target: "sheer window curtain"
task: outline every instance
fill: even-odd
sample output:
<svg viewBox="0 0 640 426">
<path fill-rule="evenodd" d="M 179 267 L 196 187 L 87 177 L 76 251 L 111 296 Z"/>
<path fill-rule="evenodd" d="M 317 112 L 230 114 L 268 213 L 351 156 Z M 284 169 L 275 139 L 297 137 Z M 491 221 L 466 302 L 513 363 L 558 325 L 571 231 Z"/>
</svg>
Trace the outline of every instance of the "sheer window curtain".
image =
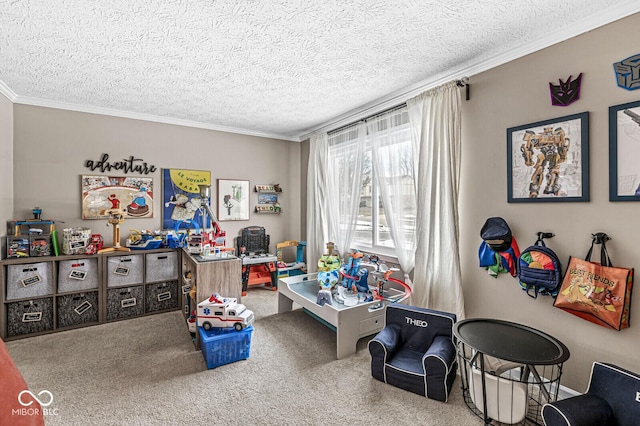
<svg viewBox="0 0 640 426">
<path fill-rule="evenodd" d="M 322 256 L 328 241 L 334 242 L 342 258 L 349 250 L 357 223 L 362 177 L 362 166 L 364 147 L 364 127 L 362 123 L 333 133 L 329 137 L 326 133 L 313 135 L 310 140 L 310 149 L 307 186 L 308 195 L 307 202 L 307 263 L 309 272 L 317 272 L 317 266 L 314 261 Z"/>
<path fill-rule="evenodd" d="M 455 313 L 459 319 L 464 319 L 464 300 L 462 290 L 459 245 L 459 222 L 458 199 L 460 175 L 461 129 L 461 103 L 460 94 L 455 82 L 450 82 L 423 93 L 407 101 L 415 157 L 417 161 L 417 241 L 412 304 Z"/>
<path fill-rule="evenodd" d="M 329 241 L 333 241 L 343 260 L 345 256 L 349 251 L 357 223 L 361 195 L 362 173 L 362 166 L 364 154 L 364 143 L 365 131 L 363 122 L 333 133 L 328 136 L 329 151 L 327 165 L 325 172 L 327 187 L 327 191 L 325 195 L 326 211 L 326 216 L 328 220 L 328 235 Z"/>
<path fill-rule="evenodd" d="M 382 199 L 386 218 L 395 247 L 395 253 L 401 268 L 404 273 L 404 280 L 408 285 L 413 286 L 409 274 L 414 268 L 415 262 L 416 240 L 415 226 L 416 214 L 416 191 L 414 167 L 412 159 L 412 145 L 410 141 L 407 108 L 401 108 L 367 120 L 367 137 L 372 153 L 372 159 L 379 189 Z"/>
<path fill-rule="evenodd" d="M 317 264 L 315 260 L 320 259 L 323 253 L 323 248 L 328 241 L 327 206 L 326 202 L 327 198 L 326 194 L 327 190 L 327 172 L 328 154 L 327 133 L 313 135 L 310 139 L 310 149 L 307 180 L 307 244 L 306 248 L 307 268 L 309 273 L 317 271 Z"/>
</svg>

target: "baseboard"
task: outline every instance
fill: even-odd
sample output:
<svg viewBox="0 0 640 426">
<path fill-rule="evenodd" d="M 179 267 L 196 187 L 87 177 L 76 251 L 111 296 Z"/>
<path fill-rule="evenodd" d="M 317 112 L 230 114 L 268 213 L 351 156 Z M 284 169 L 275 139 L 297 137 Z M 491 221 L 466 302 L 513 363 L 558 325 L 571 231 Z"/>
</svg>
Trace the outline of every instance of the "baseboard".
<svg viewBox="0 0 640 426">
<path fill-rule="evenodd" d="M 572 397 L 581 395 L 582 393 L 576 391 L 570 388 L 560 385 L 559 387 L 557 399 L 558 400 L 566 399 Z M 460 372 L 458 368 L 457 377 L 458 375 L 458 380 L 460 380 Z"/>
<path fill-rule="evenodd" d="M 567 398 L 581 395 L 581 393 L 574 390 L 570 388 L 560 385 L 558 395 L 558 400 L 566 399 Z"/>
</svg>

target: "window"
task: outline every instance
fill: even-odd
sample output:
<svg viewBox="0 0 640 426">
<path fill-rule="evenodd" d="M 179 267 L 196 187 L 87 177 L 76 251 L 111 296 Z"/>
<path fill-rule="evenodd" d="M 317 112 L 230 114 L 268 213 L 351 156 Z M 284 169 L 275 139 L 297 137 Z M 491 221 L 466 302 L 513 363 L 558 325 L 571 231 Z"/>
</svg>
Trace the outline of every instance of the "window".
<svg viewBox="0 0 640 426">
<path fill-rule="evenodd" d="M 369 118 L 352 126 L 329 133 L 329 156 L 332 162 L 346 163 L 349 156 L 358 151 L 353 147 L 359 143 L 363 144 L 362 159 L 362 176 L 360 188 L 360 199 L 355 232 L 351 244 L 353 248 L 381 253 L 392 254 L 395 246 L 387 211 L 398 216 L 398 221 L 403 221 L 396 228 L 405 234 L 403 241 L 413 241 L 415 231 L 416 209 L 413 170 L 413 161 L 411 137 L 407 108 L 405 106 Z"/>
</svg>

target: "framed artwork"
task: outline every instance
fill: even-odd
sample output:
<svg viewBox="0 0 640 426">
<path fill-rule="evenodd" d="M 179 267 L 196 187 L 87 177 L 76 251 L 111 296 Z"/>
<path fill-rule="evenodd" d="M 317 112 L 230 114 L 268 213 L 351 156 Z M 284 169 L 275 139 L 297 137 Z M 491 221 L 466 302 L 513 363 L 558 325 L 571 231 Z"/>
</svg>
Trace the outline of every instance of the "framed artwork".
<svg viewBox="0 0 640 426">
<path fill-rule="evenodd" d="M 258 194 L 258 204 L 274 204 L 278 202 L 278 194 Z"/>
<path fill-rule="evenodd" d="M 640 201 L 640 101 L 609 107 L 609 197 L 610 201 Z"/>
<path fill-rule="evenodd" d="M 195 222 L 198 226 L 206 228 L 211 227 L 210 219 L 202 207 L 202 203 L 206 203 L 210 206 L 212 201 L 208 199 L 203 200 L 200 193 L 200 185 L 211 185 L 211 171 L 176 169 L 162 169 L 162 200 L 163 204 L 162 211 L 162 225 L 163 229 L 187 228 L 191 228 L 191 222 Z M 205 223 L 203 225 L 203 213 Z"/>
<path fill-rule="evenodd" d="M 218 179 L 218 220 L 223 221 L 236 221 L 249 220 L 249 180 L 234 180 Z"/>
<path fill-rule="evenodd" d="M 123 209 L 125 219 L 148 218 L 153 218 L 153 178 L 144 177 L 111 176 L 99 175 L 81 175 L 81 197 L 82 219 L 110 219 L 109 209 Z"/>
<path fill-rule="evenodd" d="M 515 127 L 507 129 L 507 150 L 508 172 L 507 180 L 508 202 L 589 202 L 588 112 L 576 114 Z"/>
</svg>

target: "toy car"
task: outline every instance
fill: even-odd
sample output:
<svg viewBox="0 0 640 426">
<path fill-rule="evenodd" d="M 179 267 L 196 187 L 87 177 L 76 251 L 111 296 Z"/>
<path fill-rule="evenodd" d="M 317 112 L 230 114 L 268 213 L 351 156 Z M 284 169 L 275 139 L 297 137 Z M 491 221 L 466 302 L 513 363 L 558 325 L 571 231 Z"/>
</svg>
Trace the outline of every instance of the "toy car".
<svg viewBox="0 0 640 426">
<path fill-rule="evenodd" d="M 215 292 L 210 298 L 198 303 L 197 308 L 197 325 L 203 328 L 207 331 L 214 327 L 222 328 L 229 327 L 233 327 L 237 331 L 241 331 L 250 325 L 254 320 L 254 313 L 243 305 L 238 303 L 236 298 L 224 298 Z"/>
</svg>

